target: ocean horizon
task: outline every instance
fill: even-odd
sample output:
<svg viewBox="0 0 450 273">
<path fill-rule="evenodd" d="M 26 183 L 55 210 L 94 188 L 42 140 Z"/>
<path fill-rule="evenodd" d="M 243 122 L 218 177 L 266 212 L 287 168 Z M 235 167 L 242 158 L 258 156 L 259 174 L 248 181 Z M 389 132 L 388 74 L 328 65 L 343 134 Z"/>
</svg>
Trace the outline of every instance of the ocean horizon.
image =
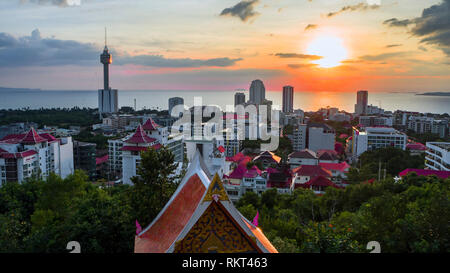
<svg viewBox="0 0 450 273">
<path fill-rule="evenodd" d="M 28 108 L 32 109 L 47 108 L 70 108 L 77 107 L 98 108 L 97 90 L 55 90 L 12 88 L 0 88 L 0 109 L 17 109 Z M 164 110 L 168 109 L 168 98 L 173 97 L 182 97 L 188 107 L 193 106 L 194 98 L 200 97 L 204 105 L 216 105 L 225 110 L 227 105 L 234 105 L 234 93 L 239 92 L 246 93 L 246 100 L 248 100 L 248 91 L 186 90 L 119 90 L 119 107 L 127 106 L 134 107 L 134 100 L 136 99 L 136 109 L 151 109 Z M 435 96 L 420 95 L 424 92 L 369 92 L 369 103 L 389 111 L 401 110 L 440 114 L 450 113 L 450 95 Z M 335 107 L 348 112 L 353 112 L 356 101 L 356 92 L 319 92 L 297 91 L 294 95 L 294 109 L 301 109 L 305 111 L 316 111 L 323 107 Z M 273 101 L 274 109 L 281 109 L 282 101 L 282 91 L 266 91 L 266 98 Z"/>
</svg>

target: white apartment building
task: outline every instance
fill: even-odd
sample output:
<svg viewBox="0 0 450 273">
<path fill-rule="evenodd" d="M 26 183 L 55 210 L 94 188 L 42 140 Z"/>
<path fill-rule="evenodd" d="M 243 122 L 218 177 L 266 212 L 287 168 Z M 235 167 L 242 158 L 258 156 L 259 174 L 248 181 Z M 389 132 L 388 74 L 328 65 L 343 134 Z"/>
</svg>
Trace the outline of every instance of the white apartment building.
<svg viewBox="0 0 450 273">
<path fill-rule="evenodd" d="M 39 134 L 32 128 L 25 134 L 18 134 L 8 135 L 0 140 L 0 180 L 1 184 L 8 181 L 21 183 L 26 179 L 32 177 L 39 177 L 46 179 L 50 173 L 54 173 L 64 178 L 74 173 L 73 145 L 71 137 L 63 137 L 58 139 L 49 134 Z"/>
<path fill-rule="evenodd" d="M 334 150 L 335 146 L 335 132 L 333 128 L 326 124 L 308 124 L 308 149 L 316 152 L 320 150 Z"/>
<path fill-rule="evenodd" d="M 427 169 L 445 171 L 450 171 L 450 142 L 427 142 L 426 145 L 427 147 L 425 164 Z"/>
<path fill-rule="evenodd" d="M 368 127 L 360 129 L 353 127 L 352 150 L 353 158 L 356 159 L 363 153 L 369 150 L 388 147 L 395 147 L 404 150 L 406 149 L 407 137 L 406 135 L 398 131 L 393 128 L 385 127 Z"/>
<path fill-rule="evenodd" d="M 143 126 L 139 125 L 135 133 L 122 139 L 108 140 L 109 150 L 109 161 L 110 179 L 118 179 L 122 177 L 124 183 L 130 184 L 131 182 L 130 178 L 136 175 L 136 162 L 140 163 L 140 151 L 145 150 L 149 147 L 159 148 L 161 144 L 165 146 L 175 155 L 175 162 L 183 162 L 184 158 L 184 143 L 181 135 L 169 135 L 167 127 L 160 126 L 154 122 L 152 118 L 148 117 Z M 129 147 L 125 149 L 125 146 L 130 146 L 129 141 L 137 134 L 143 137 L 133 138 L 138 141 L 146 140 L 148 142 L 136 143 L 130 143 L 141 148 L 132 148 L 131 152 Z M 139 129 L 142 132 L 138 132 Z"/>
</svg>

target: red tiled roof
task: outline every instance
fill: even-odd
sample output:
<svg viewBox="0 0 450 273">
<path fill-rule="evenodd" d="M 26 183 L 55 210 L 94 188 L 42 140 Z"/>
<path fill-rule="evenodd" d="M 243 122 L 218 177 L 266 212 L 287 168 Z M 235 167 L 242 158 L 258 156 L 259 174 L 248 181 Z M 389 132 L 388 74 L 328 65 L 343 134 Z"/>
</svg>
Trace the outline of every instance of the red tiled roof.
<svg viewBox="0 0 450 273">
<path fill-rule="evenodd" d="M 351 166 L 346 162 L 342 162 L 340 163 L 319 163 L 319 167 L 320 166 L 328 170 L 334 170 L 344 172 L 348 171 L 348 170 Z"/>
<path fill-rule="evenodd" d="M 47 141 L 47 139 L 42 137 L 35 131 L 33 127 L 29 130 L 29 131 L 24 137 L 21 141 L 21 143 L 26 144 L 34 144 L 41 143 Z"/>
<path fill-rule="evenodd" d="M 244 175 L 247 171 L 246 165 L 241 164 L 237 166 L 229 176 L 228 174 L 228 178 L 237 179 L 242 179 Z"/>
<path fill-rule="evenodd" d="M 407 169 L 399 173 L 399 176 L 405 176 L 409 174 L 410 173 L 414 172 L 419 176 L 424 176 L 435 175 L 441 178 L 445 179 L 449 177 L 450 177 L 450 171 L 439 171 L 433 170 L 415 169 Z"/>
<path fill-rule="evenodd" d="M 96 165 L 99 165 L 108 161 L 109 157 L 108 155 L 104 155 L 106 156 L 96 158 Z"/>
<path fill-rule="evenodd" d="M 245 178 L 254 178 L 261 174 L 262 173 L 256 165 L 255 165 L 249 170 L 247 170 L 247 171 L 244 175 Z"/>
<path fill-rule="evenodd" d="M 226 160 L 229 161 L 236 162 L 236 163 L 240 161 L 244 156 L 245 155 L 241 152 L 240 152 L 236 154 L 232 157 L 226 157 Z"/>
<path fill-rule="evenodd" d="M 406 145 L 406 149 L 413 150 L 425 151 L 427 148 L 426 146 L 420 143 L 411 143 Z"/>
<path fill-rule="evenodd" d="M 48 139 L 46 140 L 50 142 L 54 141 L 58 141 L 57 140 L 55 137 L 48 133 L 44 133 L 40 134 L 40 136 L 46 139 Z"/>
<path fill-rule="evenodd" d="M 293 170 L 294 173 L 296 173 L 301 176 L 308 176 L 312 177 L 315 176 L 319 176 L 321 175 L 327 177 L 331 177 L 332 175 L 330 171 L 326 169 L 321 166 L 317 165 L 303 165 Z"/>
<path fill-rule="evenodd" d="M 163 214 L 156 220 L 151 227 L 135 240 L 135 253 L 163 253 L 167 251 L 186 225 L 202 199 L 206 189 L 203 183 L 197 174 L 194 174 L 178 193 L 170 204 L 165 210 Z"/>
<path fill-rule="evenodd" d="M 318 176 L 308 181 L 308 182 L 304 184 L 302 185 L 306 187 L 315 186 L 327 187 L 331 186 L 337 188 L 337 186 L 330 180 L 323 176 Z"/>
<path fill-rule="evenodd" d="M 317 158 L 318 156 L 319 160 L 336 160 L 338 159 L 337 154 L 338 153 L 334 150 L 319 150 L 317 153 Z"/>
<path fill-rule="evenodd" d="M 143 125 L 143 129 L 146 131 L 152 131 L 157 130 L 157 128 L 161 127 L 160 125 L 156 124 L 152 118 L 150 117 Z"/>
<path fill-rule="evenodd" d="M 300 158 L 313 159 L 317 159 L 317 156 L 315 152 L 311 150 L 307 149 L 305 149 L 303 150 L 291 153 L 289 156 L 291 158 Z"/>
<path fill-rule="evenodd" d="M 254 235 L 265 248 L 271 253 L 278 253 L 278 251 L 276 249 L 267 238 L 263 233 L 261 229 L 257 227 L 256 227 L 248 220 L 244 217 L 242 215 L 242 220 L 243 218 L 244 222 Z"/>
<path fill-rule="evenodd" d="M 137 144 L 142 143 L 151 143 L 156 141 L 156 139 L 149 137 L 144 131 L 142 125 L 139 125 L 136 130 L 134 134 L 128 139 L 124 142 L 129 143 Z"/>
</svg>

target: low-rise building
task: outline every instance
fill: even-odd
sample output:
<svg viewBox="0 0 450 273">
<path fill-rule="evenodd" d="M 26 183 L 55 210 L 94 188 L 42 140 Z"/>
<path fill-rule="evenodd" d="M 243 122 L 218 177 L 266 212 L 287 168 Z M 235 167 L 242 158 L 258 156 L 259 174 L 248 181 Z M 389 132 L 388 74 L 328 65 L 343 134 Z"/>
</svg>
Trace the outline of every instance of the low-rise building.
<svg viewBox="0 0 450 273">
<path fill-rule="evenodd" d="M 361 154 L 367 151 L 374 150 L 380 148 L 393 147 L 398 148 L 404 150 L 406 149 L 407 137 L 405 134 L 400 132 L 393 128 L 387 127 L 371 127 L 361 128 L 353 127 L 352 146 L 352 151 L 353 159 L 358 159 Z"/>
<path fill-rule="evenodd" d="M 302 165 L 318 165 L 319 160 L 318 159 L 316 152 L 312 151 L 308 149 L 303 149 L 303 150 L 291 153 L 288 157 L 288 162 L 289 164 L 291 169 L 294 169 L 301 166 Z"/>
<path fill-rule="evenodd" d="M 303 165 L 293 170 L 294 176 L 294 178 L 291 185 L 291 189 L 294 189 L 299 187 L 303 187 L 304 184 L 308 182 L 312 179 L 319 176 L 322 176 L 328 179 L 332 177 L 332 173 L 328 170 L 321 166 L 317 165 Z"/>
</svg>

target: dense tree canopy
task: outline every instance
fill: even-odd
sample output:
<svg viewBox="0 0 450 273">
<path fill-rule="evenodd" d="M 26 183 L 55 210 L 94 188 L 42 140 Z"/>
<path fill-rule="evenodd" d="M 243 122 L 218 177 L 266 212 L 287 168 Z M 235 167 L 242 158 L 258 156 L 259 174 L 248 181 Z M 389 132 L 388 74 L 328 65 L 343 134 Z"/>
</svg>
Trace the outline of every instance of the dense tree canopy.
<svg viewBox="0 0 450 273">
<path fill-rule="evenodd" d="M 312 252 L 317 253 L 368 252 L 365 247 L 369 241 L 378 241 L 381 245 L 382 252 L 450 252 L 450 199 L 450 179 L 443 180 L 434 176 L 424 177 L 411 174 L 397 183 L 391 178 L 371 184 L 363 184 L 351 185 L 344 190 L 329 188 L 323 196 L 317 196 L 311 190 L 298 189 L 291 195 L 280 195 L 274 190 L 265 192 L 261 197 L 251 192 L 245 194 L 237 204 L 238 208 L 244 216 L 252 219 L 258 209 L 260 227 L 280 252 Z"/>
</svg>

